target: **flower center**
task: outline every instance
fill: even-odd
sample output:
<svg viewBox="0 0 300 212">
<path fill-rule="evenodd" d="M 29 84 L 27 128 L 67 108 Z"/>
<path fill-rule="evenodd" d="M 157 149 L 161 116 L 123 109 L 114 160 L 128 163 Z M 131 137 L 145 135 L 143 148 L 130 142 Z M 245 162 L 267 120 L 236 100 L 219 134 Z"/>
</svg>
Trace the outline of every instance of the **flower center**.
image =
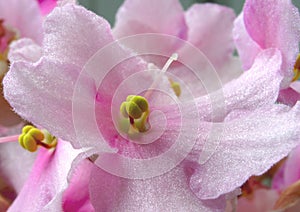
<svg viewBox="0 0 300 212">
<path fill-rule="evenodd" d="M 4 20 L 2 19 L 0 19 L 0 76 L 4 75 L 8 70 L 8 68 L 9 62 L 7 57 L 8 55 L 9 46 L 11 42 L 19 38 L 17 31 L 10 27 L 8 27 L 5 25 L 4 24 Z"/>
<path fill-rule="evenodd" d="M 133 134 L 141 132 L 145 132 L 150 129 L 150 125 L 148 124 L 148 120 L 150 112 L 148 100 L 152 93 L 152 89 L 149 89 L 144 96 L 134 95 L 128 95 L 125 101 L 121 103 L 120 108 L 120 112 L 123 118 L 125 118 L 125 122 L 121 121 L 121 128 L 129 134 Z M 177 60 L 178 56 L 175 52 L 168 60 L 164 66 L 161 70 L 160 74 L 150 87 L 151 88 L 155 88 L 158 83 L 160 79 L 166 72 L 174 60 Z M 181 88 L 179 83 L 174 81 L 169 78 L 170 85 L 177 97 L 179 97 L 181 93 Z M 148 64 L 151 66 L 152 64 Z"/>
<path fill-rule="evenodd" d="M 299 79 L 300 75 L 300 54 L 298 54 L 294 67 L 294 78 L 293 76 L 292 82 L 297 81 Z"/>
</svg>

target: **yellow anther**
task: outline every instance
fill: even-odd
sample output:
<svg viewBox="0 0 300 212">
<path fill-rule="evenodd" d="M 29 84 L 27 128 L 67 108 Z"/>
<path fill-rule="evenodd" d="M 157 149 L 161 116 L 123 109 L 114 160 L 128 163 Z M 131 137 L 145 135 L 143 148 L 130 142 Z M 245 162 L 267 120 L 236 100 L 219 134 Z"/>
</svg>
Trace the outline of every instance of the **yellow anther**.
<svg viewBox="0 0 300 212">
<path fill-rule="evenodd" d="M 175 82 L 171 83 L 171 86 L 173 90 L 177 97 L 179 97 L 181 94 L 181 88 L 179 83 L 178 82 Z"/>
<path fill-rule="evenodd" d="M 19 142 L 22 147 L 27 150 L 31 152 L 35 152 L 37 150 L 38 146 L 42 146 L 48 149 L 52 148 L 56 146 L 57 142 L 56 138 L 48 133 L 47 131 L 43 130 L 43 131 L 36 128 L 32 126 L 28 125 L 24 127 L 23 126 L 22 133 L 19 137 Z"/>
<path fill-rule="evenodd" d="M 146 131 L 146 126 L 145 126 L 149 113 L 149 107 L 147 99 L 141 96 L 132 95 L 128 95 L 130 96 L 127 96 L 126 101 L 122 103 L 120 107 L 120 111 L 123 117 L 128 118 L 129 118 L 129 122 L 133 128 L 137 129 L 140 133 Z"/>
<path fill-rule="evenodd" d="M 134 119 L 138 119 L 142 116 L 143 112 L 135 102 L 130 102 L 132 101 L 126 103 L 126 110 L 129 116 L 133 118 Z"/>
<path fill-rule="evenodd" d="M 297 81 L 299 79 L 300 75 L 300 54 L 298 54 L 296 61 L 294 65 L 294 76 L 292 80 L 293 81 Z"/>
</svg>

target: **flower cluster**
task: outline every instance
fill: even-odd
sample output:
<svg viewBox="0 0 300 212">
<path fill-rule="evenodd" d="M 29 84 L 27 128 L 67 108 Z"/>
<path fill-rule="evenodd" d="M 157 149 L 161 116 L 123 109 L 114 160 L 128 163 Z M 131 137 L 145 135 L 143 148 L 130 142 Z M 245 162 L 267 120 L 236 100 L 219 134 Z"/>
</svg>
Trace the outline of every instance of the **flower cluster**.
<svg viewBox="0 0 300 212">
<path fill-rule="evenodd" d="M 242 13 L 236 17 L 232 9 L 212 3 L 196 4 L 184 11 L 178 0 L 125 0 L 116 15 L 116 22 L 113 29 L 106 20 L 71 0 L 14 0 L 8 1 L 0 0 L 0 71 L 4 94 L 0 99 L 0 210 L 17 211 L 233 211 L 251 211 L 284 210 L 293 206 L 296 211 L 299 198 L 298 154 L 300 141 L 300 90 L 298 78 L 300 74 L 299 42 L 300 38 L 300 18 L 298 10 L 289 0 L 246 0 Z"/>
</svg>

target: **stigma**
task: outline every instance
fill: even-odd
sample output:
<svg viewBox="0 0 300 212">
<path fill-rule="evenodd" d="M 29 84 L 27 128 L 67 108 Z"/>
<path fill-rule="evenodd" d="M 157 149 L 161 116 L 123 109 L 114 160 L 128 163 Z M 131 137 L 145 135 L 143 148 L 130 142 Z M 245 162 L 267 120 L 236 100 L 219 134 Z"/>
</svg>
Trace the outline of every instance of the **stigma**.
<svg viewBox="0 0 300 212">
<path fill-rule="evenodd" d="M 296 61 L 294 65 L 294 76 L 292 80 L 292 82 L 297 81 L 299 79 L 300 75 L 300 54 L 298 54 Z"/>
<path fill-rule="evenodd" d="M 41 130 L 30 125 L 26 125 L 28 126 L 23 127 L 22 132 L 18 139 L 19 140 L 19 144 L 25 149 L 31 152 L 35 152 L 38 148 L 40 146 L 41 146 L 47 149 L 51 149 L 56 147 L 57 143 L 57 139 L 53 136 L 46 130 Z"/>
</svg>

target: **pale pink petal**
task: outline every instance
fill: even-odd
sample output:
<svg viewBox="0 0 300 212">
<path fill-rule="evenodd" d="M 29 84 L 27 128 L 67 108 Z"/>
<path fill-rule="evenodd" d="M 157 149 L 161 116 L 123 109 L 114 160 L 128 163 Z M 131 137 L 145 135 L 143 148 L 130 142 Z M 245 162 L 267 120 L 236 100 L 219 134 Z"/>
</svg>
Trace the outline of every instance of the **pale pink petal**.
<svg viewBox="0 0 300 212">
<path fill-rule="evenodd" d="M 280 194 L 273 190 L 259 189 L 261 190 L 256 190 L 253 194 L 253 195 L 248 198 L 243 197 L 238 199 L 237 212 L 261 212 L 272 211 L 273 208 L 277 199 L 278 199 L 279 195 Z"/>
<path fill-rule="evenodd" d="M 262 1 L 258 0 L 249 0 L 245 2 L 244 11 L 244 20 L 247 31 L 251 38 L 263 49 L 272 48 L 276 48 L 280 50 L 283 56 L 282 70 L 289 81 L 293 76 L 293 67 L 299 50 L 300 32 L 300 18 L 298 10 L 293 4 L 291 0 L 285 1 L 280 1 L 266 0 Z"/>
<path fill-rule="evenodd" d="M 35 159 L 37 155 L 24 150 L 19 144 L 17 140 L 14 142 L 4 143 L 0 144 L 0 176 L 4 178 L 8 183 L 8 184 L 12 186 L 17 193 L 19 193 L 28 177 Z M 9 129 L 6 135 L 11 135 L 12 132 L 17 133 L 21 133 L 21 124 L 13 130 Z"/>
<path fill-rule="evenodd" d="M 257 58 L 251 68 L 251 71 L 243 73 L 240 77 L 224 85 L 223 89 L 217 91 L 206 96 L 195 99 L 199 109 L 199 116 L 204 120 L 222 120 L 230 111 L 240 109 L 252 110 L 273 103 L 277 100 L 279 89 L 279 85 L 282 79 L 280 72 L 281 58 L 280 52 L 271 49 L 262 52 Z"/>
<path fill-rule="evenodd" d="M 23 38 L 14 42 L 10 45 L 10 50 L 8 56 L 9 60 L 12 61 L 22 61 L 35 62 L 39 60 L 41 58 L 42 54 L 42 48 L 32 40 L 27 38 Z"/>
<path fill-rule="evenodd" d="M 57 196 L 61 196 L 61 193 L 67 188 L 68 184 L 67 177 L 71 168 L 71 164 L 79 152 L 74 150 L 69 143 L 59 140 L 55 151 L 51 150 L 44 149 L 40 149 L 39 153 L 30 175 L 28 179 L 23 188 L 11 206 L 9 211 L 32 211 L 36 212 L 41 211 L 45 211 L 44 209 L 47 205 L 51 205 L 52 201 L 56 199 Z M 60 204 L 52 206 L 61 210 L 62 205 L 62 201 L 60 198 Z"/>
<path fill-rule="evenodd" d="M 64 6 L 55 8 L 52 13 L 47 16 L 44 25 L 45 31 L 45 35 L 43 43 L 45 56 L 59 61 L 63 63 L 73 64 L 77 66 L 80 70 L 90 57 L 107 44 L 113 41 L 109 24 L 106 20 L 87 10 L 80 6 L 68 4 Z"/>
<path fill-rule="evenodd" d="M 221 68 L 230 58 L 232 54 L 234 49 L 234 45 L 232 37 L 232 32 L 235 15 L 232 9 L 222 6 L 215 4 L 208 4 L 195 4 L 189 9 L 187 11 L 185 15 L 188 28 L 188 37 L 187 41 L 189 41 L 203 52 L 217 69 Z"/>
<path fill-rule="evenodd" d="M 76 81 L 78 71 L 77 67 L 70 65 L 62 65 L 56 62 L 43 59 L 39 63 L 33 64 L 27 63 L 23 61 L 13 63 L 10 70 L 5 77 L 3 81 L 4 89 L 4 94 L 6 98 L 17 113 L 24 118 L 39 126 L 42 126 L 58 137 L 71 141 L 75 139 L 75 134 L 72 119 L 72 98 L 74 82 Z"/>
<path fill-rule="evenodd" d="M 182 39 L 186 39 L 187 33 L 187 28 L 184 17 L 184 12 L 178 0 L 166 0 L 162 1 L 158 0 L 145 1 L 135 0 L 126 0 L 123 4 L 119 9 L 116 16 L 116 23 L 114 29 L 114 34 L 117 38 L 143 33 L 159 33 L 171 35 L 178 37 Z"/>
<path fill-rule="evenodd" d="M 42 42 L 42 18 L 37 1 L 33 0 L 12 0 L 8 1 L 0 1 L 0 19 L 4 19 L 4 23 L 8 26 L 15 28 L 19 32 L 21 37 L 27 37 L 33 39 L 35 42 L 40 43 Z"/>
<path fill-rule="evenodd" d="M 242 63 L 243 68 L 244 70 L 248 70 L 252 65 L 258 53 L 262 51 L 262 49 L 250 36 L 247 31 L 245 27 L 243 13 L 241 13 L 236 19 L 234 23 L 233 33 L 233 37 L 238 51 L 239 57 Z"/>
<path fill-rule="evenodd" d="M 273 106 L 266 106 L 253 112 L 249 111 L 246 115 L 240 117 L 224 123 L 214 125 L 218 129 L 219 135 L 215 135 L 210 141 L 219 144 L 210 159 L 202 165 L 198 167 L 191 179 L 191 186 L 196 194 L 201 198 L 206 199 L 215 198 L 230 191 L 234 188 L 242 185 L 250 176 L 263 174 L 266 171 L 274 164 L 284 157 L 294 148 L 299 144 L 299 120 L 300 116 L 299 111 L 300 105 L 298 104 L 290 110 L 287 106 L 274 104 Z"/>
<path fill-rule="evenodd" d="M 53 9 L 57 4 L 57 0 L 38 0 L 40 8 L 41 11 L 43 15 L 46 15 L 52 11 Z"/>
<path fill-rule="evenodd" d="M 205 201 L 201 201 L 193 194 L 188 185 L 187 180 L 187 175 L 182 166 L 180 166 L 163 175 L 145 180 L 133 180 L 121 178 L 110 174 L 97 167 L 95 167 L 91 175 L 92 177 L 90 183 L 91 200 L 94 206 L 96 211 L 146 211 L 215 211 L 213 212 L 224 211 L 226 202 L 223 196 L 219 200 Z"/>
</svg>

